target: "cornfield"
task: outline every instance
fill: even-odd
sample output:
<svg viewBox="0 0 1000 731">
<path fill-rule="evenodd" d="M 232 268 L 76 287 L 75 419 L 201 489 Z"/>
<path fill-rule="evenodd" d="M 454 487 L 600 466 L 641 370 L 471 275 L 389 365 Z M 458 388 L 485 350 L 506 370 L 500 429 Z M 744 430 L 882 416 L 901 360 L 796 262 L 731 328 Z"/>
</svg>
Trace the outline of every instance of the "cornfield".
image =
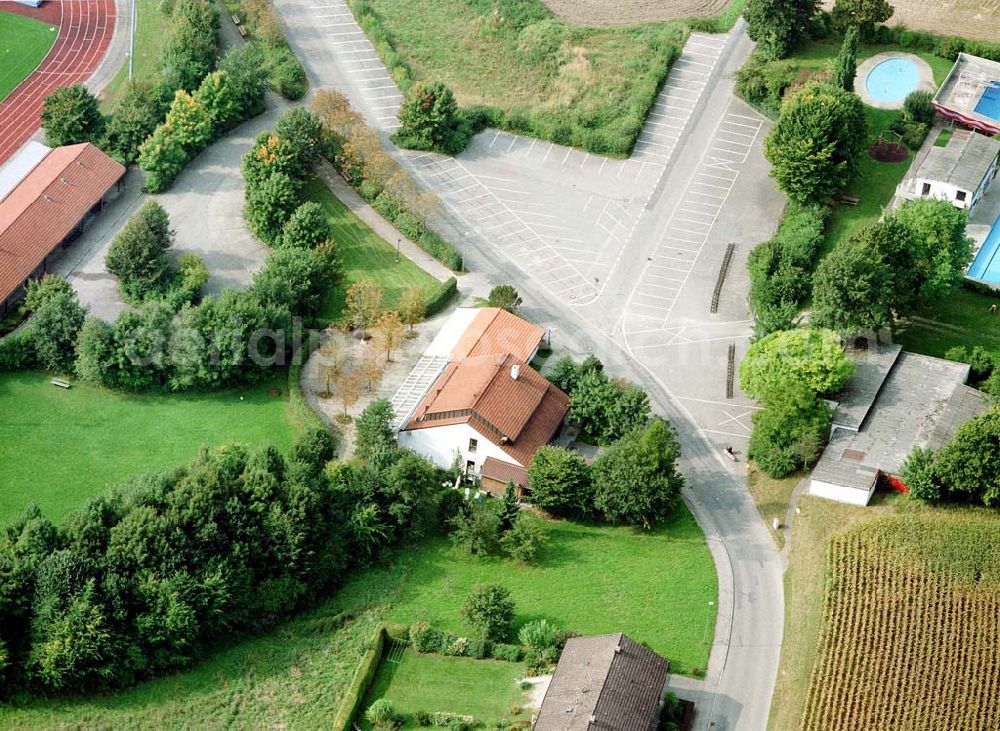
<svg viewBox="0 0 1000 731">
<path fill-rule="evenodd" d="M 971 731 L 1000 729 L 1000 518 L 942 513 L 932 516 L 892 518 L 869 522 L 830 541 L 824 616 L 817 659 L 813 672 L 801 731 L 956 729 Z"/>
</svg>

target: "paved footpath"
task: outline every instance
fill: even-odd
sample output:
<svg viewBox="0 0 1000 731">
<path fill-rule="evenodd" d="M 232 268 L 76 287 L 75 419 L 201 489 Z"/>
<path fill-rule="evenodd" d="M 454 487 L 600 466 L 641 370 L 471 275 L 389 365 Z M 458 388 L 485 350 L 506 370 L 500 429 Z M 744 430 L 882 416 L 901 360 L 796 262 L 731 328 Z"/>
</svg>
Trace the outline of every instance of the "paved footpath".
<svg viewBox="0 0 1000 731">
<path fill-rule="evenodd" d="M 440 195 L 445 205 L 438 228 L 461 249 L 470 269 L 488 273 L 495 283 L 513 282 L 532 305 L 528 315 L 552 331 L 557 344 L 578 353 L 595 352 L 612 371 L 625 374 L 650 391 L 655 407 L 676 425 L 683 448 L 684 496 L 707 536 L 719 578 L 719 605 L 712 652 L 705 680 L 673 677 L 670 686 L 698 703 L 696 729 L 765 729 L 779 660 L 784 614 L 781 559 L 749 495 L 743 466 L 721 459 L 721 447 L 730 444 L 743 451 L 753 405 L 726 382 L 730 351 L 736 366 L 750 336 L 745 259 L 751 247 L 771 234 L 784 202 L 770 180 L 760 150 L 768 123 L 732 96 L 733 73 L 752 50 L 741 25 L 729 35 L 693 34 L 665 85 L 631 159 L 614 160 L 494 130 L 481 132 L 465 152 L 453 157 L 394 150 L 397 159 Z M 395 116 L 401 96 L 342 0 L 275 0 L 288 39 L 315 87 L 337 87 L 385 136 L 397 127 Z M 712 302 L 724 259 L 730 262 L 716 301 Z"/>
</svg>

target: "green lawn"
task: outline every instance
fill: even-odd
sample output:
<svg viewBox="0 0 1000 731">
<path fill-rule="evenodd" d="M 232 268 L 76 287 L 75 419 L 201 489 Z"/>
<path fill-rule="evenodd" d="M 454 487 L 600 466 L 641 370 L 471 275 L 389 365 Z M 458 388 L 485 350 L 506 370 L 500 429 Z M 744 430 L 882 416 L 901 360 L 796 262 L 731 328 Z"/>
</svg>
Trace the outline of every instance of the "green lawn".
<svg viewBox="0 0 1000 731">
<path fill-rule="evenodd" d="M 200 447 L 236 442 L 256 447 L 271 443 L 286 451 L 298 433 L 289 408 L 286 372 L 282 371 L 271 380 L 254 386 L 213 393 L 185 395 L 128 395 L 77 382 L 70 391 L 51 386 L 49 374 L 34 372 L 0 374 L 0 525 L 6 524 L 30 503 L 36 503 L 51 520 L 59 521 L 88 497 L 137 473 L 169 469 L 192 459 Z"/>
<path fill-rule="evenodd" d="M 27 17 L 0 11 L 0 100 L 6 98 L 38 65 L 44 58 L 54 43 L 58 34 L 58 28 Z"/>
<path fill-rule="evenodd" d="M 989 312 L 990 305 L 1000 302 L 1000 298 L 979 294 L 964 288 L 955 289 L 944 299 L 920 308 L 915 317 L 908 319 L 896 328 L 893 336 L 907 350 L 934 356 L 942 357 L 949 348 L 960 346 L 971 348 L 978 345 L 991 352 L 995 358 L 1000 358 L 1000 315 Z"/>
<path fill-rule="evenodd" d="M 488 726 L 503 719 L 510 721 L 530 720 L 531 710 L 522 710 L 517 716 L 510 712 L 516 707 L 521 708 L 527 701 L 527 694 L 519 688 L 518 681 L 525 676 L 523 664 L 487 660 L 419 654 L 406 649 L 400 663 L 382 662 L 362 706 L 366 709 L 375 699 L 386 698 L 392 702 L 395 711 L 404 717 L 401 729 L 426 729 L 411 717 L 417 711 L 458 713 L 471 716 Z M 361 724 L 363 731 L 372 731 L 373 726 L 365 721 Z"/>
<path fill-rule="evenodd" d="M 511 130 L 603 153 L 623 155 L 629 151 L 676 51 L 682 46 L 686 31 L 681 23 L 651 23 L 630 27 L 586 28 L 558 22 L 540 0 L 422 0 L 418 2 L 394 0 L 369 0 L 363 5 L 372 8 L 382 21 L 361 17 L 382 56 L 392 68 L 401 60 L 414 79 L 445 82 L 462 105 L 484 105 L 500 112 L 492 122 Z M 363 3 L 354 2 L 356 11 Z"/>
<path fill-rule="evenodd" d="M 882 214 L 885 206 L 890 201 L 912 162 L 913 153 L 907 161 L 896 163 L 876 162 L 866 151 L 861 154 L 859 174 L 848 187 L 844 194 L 859 198 L 858 205 L 839 204 L 834 207 L 825 231 L 824 247 L 821 256 L 827 253 L 857 230 L 878 221 Z M 890 139 L 894 139 L 894 135 L 887 131 L 900 112 L 889 110 L 882 110 L 865 106 L 865 112 L 869 127 L 869 140 L 874 141 L 885 131 Z"/>
<path fill-rule="evenodd" d="M 672 524 L 653 532 L 559 521 L 549 524 L 551 542 L 539 564 L 528 566 L 502 559 L 484 559 L 467 555 L 444 537 L 428 540 L 416 550 L 400 553 L 388 567 L 374 569 L 349 582 L 341 594 L 390 602 L 390 621 L 407 624 L 423 619 L 437 628 L 463 633 L 471 631 L 460 618 L 459 607 L 471 588 L 478 582 L 500 583 L 510 589 L 517 606 L 516 625 L 543 617 L 570 631 L 591 635 L 621 630 L 666 656 L 676 671 L 686 673 L 707 667 L 708 645 L 702 643 L 707 620 L 714 628 L 714 612 L 707 603 L 716 599 L 716 575 L 705 539 L 690 513 L 682 506 Z"/>
<path fill-rule="evenodd" d="M 386 307 L 395 308 L 401 295 L 408 287 L 419 286 L 428 291 L 436 288 L 439 282 L 404 256 L 400 256 L 397 264 L 395 246 L 387 242 L 374 232 L 338 199 L 331 192 L 319 178 L 313 177 L 307 181 L 305 195 L 307 199 L 321 204 L 326 212 L 335 240 L 340 248 L 343 260 L 343 274 L 338 285 L 330 293 L 319 318 L 329 321 L 339 319 L 343 309 L 346 290 L 351 284 L 366 278 L 375 279 L 386 291 Z"/>
<path fill-rule="evenodd" d="M 904 48 L 898 45 L 862 44 L 859 48 L 857 59 L 858 64 L 870 57 L 879 53 L 888 52 L 905 52 L 919 57 L 928 63 L 933 71 L 935 84 L 941 84 L 953 66 L 954 62 L 927 51 Z M 794 55 L 789 59 L 795 67 L 814 70 L 822 68 L 839 53 L 840 45 L 839 41 L 810 41 L 796 50 Z"/>
<path fill-rule="evenodd" d="M 158 78 L 162 49 L 167 37 L 171 22 L 170 10 L 174 3 L 159 0 L 136 0 L 135 57 L 133 63 L 133 80 L 147 84 L 154 84 Z M 116 76 L 101 93 L 101 109 L 106 112 L 113 111 L 125 89 L 128 79 L 128 60 L 126 59 Z"/>
</svg>

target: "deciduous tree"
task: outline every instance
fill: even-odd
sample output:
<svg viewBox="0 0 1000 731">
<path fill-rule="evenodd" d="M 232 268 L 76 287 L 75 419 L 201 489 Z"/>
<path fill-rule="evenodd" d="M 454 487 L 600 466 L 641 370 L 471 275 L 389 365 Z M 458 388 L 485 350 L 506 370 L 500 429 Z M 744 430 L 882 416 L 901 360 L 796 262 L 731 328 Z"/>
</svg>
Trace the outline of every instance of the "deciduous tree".
<svg viewBox="0 0 1000 731">
<path fill-rule="evenodd" d="M 857 96 L 835 86 L 811 82 L 786 100 L 777 121 L 765 142 L 765 155 L 772 164 L 772 174 L 781 189 L 797 202 L 804 203 L 824 202 L 844 190 L 856 175 L 861 154 L 866 144 L 867 126 L 862 103 Z"/>
<path fill-rule="evenodd" d="M 285 224 L 299 206 L 298 185 L 287 175 L 278 171 L 256 185 L 247 187 L 247 201 L 244 212 L 245 217 L 252 232 L 263 242 L 272 245 L 278 243 Z"/>
<path fill-rule="evenodd" d="M 105 121 L 99 110 L 96 98 L 84 85 L 79 83 L 68 86 L 58 87 L 44 99 L 41 118 L 46 144 L 51 147 L 76 144 L 83 142 L 97 142 L 103 135 Z"/>
<path fill-rule="evenodd" d="M 320 204 L 312 201 L 308 201 L 298 206 L 284 225 L 280 239 L 280 245 L 289 248 L 312 249 L 331 237 L 331 230 L 325 212 Z"/>
<path fill-rule="evenodd" d="M 591 482 L 590 468 L 582 457 L 577 453 L 560 447 L 548 445 L 537 449 L 528 469 L 529 481 L 531 487 L 530 502 L 557 515 L 590 515 L 593 510 L 593 494 Z"/>
<path fill-rule="evenodd" d="M 523 302 L 518 292 L 512 285 L 506 284 L 501 284 L 493 287 L 489 292 L 488 299 L 489 306 L 499 308 L 511 313 L 515 314 Z"/>
<path fill-rule="evenodd" d="M 747 32 L 751 39 L 756 40 L 759 51 L 769 59 L 778 59 L 783 58 L 798 45 L 809 38 L 811 21 L 817 10 L 819 3 L 815 0 L 749 0 L 744 9 L 744 16 L 748 23 Z"/>
<path fill-rule="evenodd" d="M 504 641 L 509 635 L 514 616 L 515 606 L 509 590 L 497 584 L 477 584 L 466 598 L 461 607 L 461 616 L 482 634 L 483 639 L 499 642 Z"/>
<path fill-rule="evenodd" d="M 814 460 L 829 431 L 831 418 L 828 406 L 808 387 L 793 382 L 767 391 L 763 409 L 752 416 L 753 428 L 747 452 L 764 473 L 774 478 L 784 477 L 801 466 L 803 462 Z"/>
<path fill-rule="evenodd" d="M 386 360 L 391 362 L 392 358 L 392 353 L 399 344 L 400 339 L 403 333 L 404 326 L 398 312 L 394 311 L 386 311 L 379 319 L 377 323 L 377 328 L 380 336 L 380 340 L 386 351 Z"/>
<path fill-rule="evenodd" d="M 755 399 L 762 399 L 769 390 L 790 383 L 799 383 L 819 394 L 836 393 L 854 372 L 854 363 L 847 357 L 837 334 L 829 330 L 809 328 L 777 332 L 756 341 L 752 344 L 740 365 L 740 386 L 747 395 Z"/>
<path fill-rule="evenodd" d="M 367 336 L 368 329 L 376 322 L 383 312 L 385 305 L 385 292 L 381 285 L 372 279 L 362 279 L 349 287 L 346 294 L 346 313 L 352 325 L 362 330 L 363 337 Z"/>
<path fill-rule="evenodd" d="M 400 320 L 412 330 L 414 325 L 422 321 L 426 314 L 426 307 L 427 301 L 425 291 L 420 287 L 409 287 L 403 293 L 400 299 L 399 308 Z"/>
<path fill-rule="evenodd" d="M 418 81 L 412 84 L 401 107 L 398 115 L 401 126 L 394 136 L 394 140 L 403 146 L 415 149 L 438 150 L 445 152 L 456 152 L 455 143 L 461 121 L 457 104 L 451 91 L 443 83 Z"/>
</svg>

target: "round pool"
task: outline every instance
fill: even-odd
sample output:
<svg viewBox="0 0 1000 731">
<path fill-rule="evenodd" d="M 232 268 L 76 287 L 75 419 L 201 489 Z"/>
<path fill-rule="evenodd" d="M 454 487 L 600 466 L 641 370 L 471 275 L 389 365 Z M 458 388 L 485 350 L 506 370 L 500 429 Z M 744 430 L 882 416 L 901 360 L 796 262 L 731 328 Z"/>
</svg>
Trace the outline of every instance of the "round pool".
<svg viewBox="0 0 1000 731">
<path fill-rule="evenodd" d="M 889 58 L 877 64 L 868 74 L 865 81 L 867 93 L 876 101 L 888 103 L 901 101 L 910 93 L 916 89 L 920 80 L 919 70 L 915 62 L 907 58 Z"/>
</svg>

